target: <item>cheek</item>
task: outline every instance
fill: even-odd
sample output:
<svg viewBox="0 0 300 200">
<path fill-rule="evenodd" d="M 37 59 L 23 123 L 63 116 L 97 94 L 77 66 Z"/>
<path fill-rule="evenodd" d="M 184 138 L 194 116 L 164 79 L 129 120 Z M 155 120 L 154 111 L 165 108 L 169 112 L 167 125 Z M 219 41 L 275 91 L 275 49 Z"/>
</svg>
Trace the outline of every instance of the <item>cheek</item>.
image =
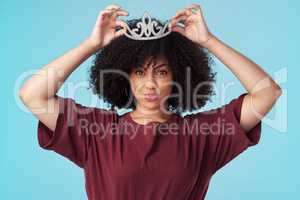
<svg viewBox="0 0 300 200">
<path fill-rule="evenodd" d="M 137 90 L 139 83 L 139 81 L 135 79 L 132 78 L 130 81 L 130 84 L 133 90 Z"/>
<path fill-rule="evenodd" d="M 159 83 L 158 85 L 160 90 L 163 95 L 167 95 L 171 93 L 173 85 L 172 79 L 167 79 L 169 80 L 165 80 Z"/>
<path fill-rule="evenodd" d="M 130 85 L 132 92 L 135 97 L 139 97 L 139 93 L 140 94 L 142 90 L 142 85 L 144 84 L 140 81 L 133 78 L 130 80 Z"/>
<path fill-rule="evenodd" d="M 171 75 L 167 77 L 162 79 L 157 79 L 157 88 L 163 96 L 168 95 L 170 94 L 173 86 L 172 77 Z M 134 95 L 137 96 L 143 92 L 143 87 L 145 87 L 145 81 L 144 83 L 143 79 L 136 79 L 133 77 L 131 77 L 130 80 L 131 89 Z"/>
</svg>

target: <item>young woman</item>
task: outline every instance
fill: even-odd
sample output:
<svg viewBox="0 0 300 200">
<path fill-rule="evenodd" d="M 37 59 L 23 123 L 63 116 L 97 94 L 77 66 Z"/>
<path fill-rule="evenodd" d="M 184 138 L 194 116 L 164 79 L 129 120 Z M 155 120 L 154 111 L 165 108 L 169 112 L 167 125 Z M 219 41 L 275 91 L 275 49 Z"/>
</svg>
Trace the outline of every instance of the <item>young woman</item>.
<svg viewBox="0 0 300 200">
<path fill-rule="evenodd" d="M 126 28 L 125 22 L 117 19 L 118 16 L 125 16 L 129 13 L 116 5 L 110 5 L 100 13 L 91 35 L 77 47 L 42 68 L 28 80 L 24 84 L 20 90 L 20 97 L 29 110 L 39 119 L 38 128 L 38 141 L 42 148 L 55 151 L 69 159 L 84 170 L 86 181 L 86 190 L 89 199 L 98 200 L 142 199 L 146 200 L 173 199 L 204 199 L 210 180 L 214 173 L 250 146 L 257 144 L 261 133 L 261 120 L 268 112 L 281 94 L 281 89 L 266 72 L 253 62 L 221 41 L 208 30 L 199 5 L 193 4 L 177 12 L 168 27 L 173 31 L 168 35 L 159 39 L 147 40 L 134 40 L 125 36 Z M 63 98 L 56 95 L 61 85 L 72 72 L 85 60 L 95 53 L 97 54 L 90 72 L 90 83 L 95 93 L 111 104 L 113 109 L 109 110 L 83 106 L 77 103 L 71 98 Z M 183 116 L 179 115 L 185 111 L 191 111 L 203 107 L 213 93 L 212 86 L 215 76 L 211 69 L 211 60 L 206 50 L 213 54 L 225 64 L 239 80 L 247 91 L 221 107 L 207 111 Z M 113 110 L 117 108 L 128 108 L 133 110 L 120 116 Z M 126 22 L 133 29 L 141 19 Z M 185 28 L 178 26 L 178 21 L 184 21 Z"/>
</svg>

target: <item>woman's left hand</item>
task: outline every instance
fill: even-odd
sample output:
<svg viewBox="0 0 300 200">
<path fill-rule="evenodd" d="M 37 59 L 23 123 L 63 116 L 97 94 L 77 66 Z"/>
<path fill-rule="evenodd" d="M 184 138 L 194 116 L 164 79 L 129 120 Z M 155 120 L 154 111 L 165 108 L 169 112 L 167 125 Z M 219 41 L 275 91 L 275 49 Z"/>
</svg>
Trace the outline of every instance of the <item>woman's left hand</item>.
<svg viewBox="0 0 300 200">
<path fill-rule="evenodd" d="M 208 29 L 207 25 L 206 25 L 200 5 L 196 4 L 192 4 L 184 9 L 177 12 L 175 16 L 173 16 L 169 25 L 172 31 L 178 32 L 185 36 L 189 39 L 203 46 L 205 46 L 205 45 L 209 39 L 213 36 Z M 184 22 L 184 27 L 179 27 L 176 23 L 183 20 Z"/>
</svg>

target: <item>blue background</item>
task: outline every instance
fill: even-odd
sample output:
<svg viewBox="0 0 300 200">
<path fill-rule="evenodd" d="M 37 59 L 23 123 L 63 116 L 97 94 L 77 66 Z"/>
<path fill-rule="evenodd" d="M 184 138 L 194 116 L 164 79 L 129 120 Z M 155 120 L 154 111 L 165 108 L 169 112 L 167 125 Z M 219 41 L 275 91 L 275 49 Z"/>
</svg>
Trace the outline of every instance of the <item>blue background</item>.
<svg viewBox="0 0 300 200">
<path fill-rule="evenodd" d="M 284 91 L 277 104 L 268 114 L 262 128 L 262 136 L 259 144 L 247 150 L 215 174 L 211 181 L 207 196 L 207 200 L 221 199 L 242 200 L 263 199 L 300 199 L 299 185 L 300 171 L 299 150 L 300 134 L 296 125 L 299 120 L 297 116 L 299 95 L 296 91 L 296 79 L 300 71 L 297 63 L 299 56 L 299 37 L 300 33 L 299 14 L 300 2 L 295 0 L 284 1 L 258 0 L 247 1 L 233 0 L 179 1 L 97 1 L 88 0 L 84 1 L 72 0 L 32 1 L 2 0 L 0 4 L 0 13 L 1 29 L 0 34 L 1 105 L 0 166 L 0 199 L 30 199 L 34 200 L 73 199 L 86 199 L 83 172 L 71 162 L 52 152 L 43 150 L 38 146 L 36 134 L 37 121 L 31 114 L 26 111 L 18 98 L 17 91 L 23 81 L 26 74 L 41 67 L 81 43 L 90 33 L 100 10 L 104 9 L 108 4 L 115 3 L 123 6 L 130 14 L 130 18 L 142 16 L 143 12 L 147 10 L 151 15 L 164 20 L 174 15 L 176 11 L 192 3 L 201 3 L 208 27 L 220 39 L 256 62 L 278 82 Z M 226 103 L 246 90 L 226 67 L 217 60 L 214 69 L 218 72 L 217 79 L 217 85 L 233 83 L 226 98 Z M 77 83 L 86 81 L 88 77 L 87 71 L 91 63 L 91 59 L 87 59 L 70 77 L 67 82 Z M 76 92 L 75 100 L 85 105 L 91 97 L 91 91 L 84 86 Z M 223 104 L 216 99 L 207 105 L 204 109 L 220 106 Z M 60 91 L 61 96 L 65 94 Z"/>
</svg>

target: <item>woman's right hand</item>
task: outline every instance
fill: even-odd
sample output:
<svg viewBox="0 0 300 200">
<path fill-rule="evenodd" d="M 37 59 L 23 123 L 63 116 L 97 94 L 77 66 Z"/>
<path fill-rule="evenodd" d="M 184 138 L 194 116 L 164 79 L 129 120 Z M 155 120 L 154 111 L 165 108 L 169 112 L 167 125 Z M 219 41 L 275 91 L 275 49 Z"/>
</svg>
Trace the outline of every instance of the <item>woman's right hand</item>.
<svg viewBox="0 0 300 200">
<path fill-rule="evenodd" d="M 109 43 L 111 40 L 124 34 L 126 30 L 125 23 L 125 22 L 121 20 L 117 20 L 118 15 L 119 16 L 125 16 L 129 15 L 129 13 L 121 8 L 121 6 L 110 4 L 112 5 L 109 5 L 103 10 L 99 13 L 96 23 L 90 36 L 89 35 L 89 39 L 93 46 L 97 49 L 101 48 Z M 116 26 L 120 26 L 123 28 L 117 31 L 115 29 Z"/>
</svg>

